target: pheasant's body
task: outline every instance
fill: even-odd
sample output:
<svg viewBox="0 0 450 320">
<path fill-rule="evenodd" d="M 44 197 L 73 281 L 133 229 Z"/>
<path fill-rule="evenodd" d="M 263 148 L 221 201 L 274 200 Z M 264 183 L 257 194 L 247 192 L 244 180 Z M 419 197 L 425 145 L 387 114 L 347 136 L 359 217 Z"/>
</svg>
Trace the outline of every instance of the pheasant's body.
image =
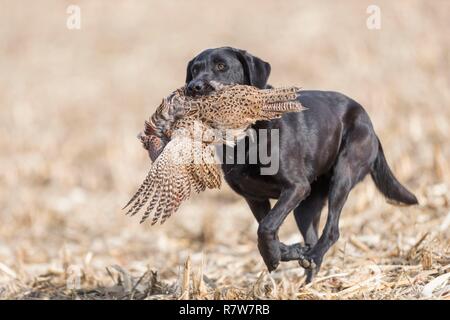
<svg viewBox="0 0 450 320">
<path fill-rule="evenodd" d="M 193 191 L 198 193 L 208 188 L 219 188 L 221 184 L 220 169 L 219 165 L 215 160 L 215 156 L 213 143 L 228 142 L 223 140 L 223 134 L 218 135 L 210 129 L 230 130 L 232 139 L 240 134 L 257 120 L 268 120 L 281 117 L 283 113 L 303 110 L 301 104 L 296 101 L 299 89 L 295 87 L 272 89 L 259 89 L 249 86 L 238 85 L 224 86 L 215 83 L 216 90 L 209 95 L 196 98 L 184 96 L 184 88 L 178 89 L 164 100 L 146 124 L 144 133 L 139 136 L 144 146 L 150 153 L 154 162 L 144 182 L 126 206 L 133 204 L 127 213 L 136 214 L 148 202 L 148 206 L 142 218 L 143 223 L 154 210 L 153 224 L 161 218 L 161 224 L 190 196 Z M 161 139 L 168 141 L 167 145 L 161 144 Z"/>
</svg>

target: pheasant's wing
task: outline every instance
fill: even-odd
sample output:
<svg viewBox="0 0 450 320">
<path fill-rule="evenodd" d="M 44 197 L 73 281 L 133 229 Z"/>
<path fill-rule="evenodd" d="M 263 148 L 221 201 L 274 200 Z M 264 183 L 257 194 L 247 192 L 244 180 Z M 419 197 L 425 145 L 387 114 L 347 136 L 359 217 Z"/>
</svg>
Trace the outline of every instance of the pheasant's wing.
<svg viewBox="0 0 450 320">
<path fill-rule="evenodd" d="M 207 188 L 212 189 L 221 187 L 221 180 L 220 167 L 217 163 L 215 157 L 215 149 L 213 145 L 209 144 L 203 144 L 203 155 L 201 167 L 202 173 L 203 171 L 204 182 Z"/>
<path fill-rule="evenodd" d="M 177 159 L 186 159 L 181 163 L 179 163 L 171 170 L 172 176 L 170 180 L 175 182 L 166 189 L 167 196 L 164 203 L 165 207 L 162 211 L 161 225 L 178 209 L 182 202 L 188 199 L 193 191 L 198 193 L 208 188 L 220 188 L 221 182 L 220 169 L 214 158 L 215 154 L 213 146 L 200 142 L 188 139 L 184 146 L 183 150 L 178 151 L 184 154 L 190 148 L 190 157 L 179 155 Z M 158 210 L 157 208 L 152 224 L 157 222 L 159 218 Z"/>
<path fill-rule="evenodd" d="M 200 192 L 206 189 L 206 187 L 215 187 L 221 184 L 216 182 L 220 176 L 220 172 L 215 172 L 209 168 L 206 173 L 200 169 L 203 165 L 202 163 L 198 164 L 193 163 L 193 153 L 197 152 L 193 149 L 196 145 L 191 138 L 182 136 L 175 136 L 167 145 L 163 151 L 153 164 L 146 178 L 141 186 L 126 207 L 132 205 L 128 212 L 132 215 L 136 214 L 144 205 L 148 203 L 147 208 L 142 217 L 141 223 L 145 221 L 153 213 L 152 225 L 156 223 L 161 219 L 161 224 L 178 209 L 182 202 L 188 199 L 193 192 Z M 208 185 L 204 182 L 208 180 Z M 209 183 L 210 180 L 215 182 Z M 212 174 L 212 178 L 208 177 Z"/>
<path fill-rule="evenodd" d="M 142 217 L 140 223 L 145 222 L 148 217 L 155 207 L 154 213 L 152 221 L 152 224 L 155 224 L 159 219 L 164 210 L 166 205 L 169 200 L 170 189 L 172 184 L 174 182 L 172 178 L 172 174 L 169 170 L 165 172 L 164 177 L 159 187 L 159 192 L 157 202 L 156 204 L 146 210 L 146 211 Z"/>
<path fill-rule="evenodd" d="M 190 181 L 191 177 L 187 174 L 187 167 L 192 163 L 192 149 L 193 145 L 192 140 L 188 137 L 179 136 L 173 138 L 166 147 L 161 155 L 164 155 L 161 160 L 160 165 L 157 171 L 158 180 L 162 182 L 159 183 L 159 191 L 156 200 L 153 200 L 154 204 L 148 207 L 144 215 L 141 220 L 141 223 L 145 221 L 152 211 L 154 211 L 154 215 L 152 220 L 152 224 L 156 224 L 162 215 L 165 221 L 180 206 L 182 201 L 186 200 L 191 194 L 191 188 L 184 187 L 192 185 Z M 159 157 L 156 162 L 160 161 Z M 182 193 L 182 197 L 178 196 Z"/>
<path fill-rule="evenodd" d="M 133 202 L 135 204 L 130 208 L 126 214 L 132 213 L 133 212 L 137 202 L 139 202 L 139 198 L 138 197 L 144 193 L 147 189 L 149 187 L 150 181 L 150 172 L 149 172 L 139 188 L 131 198 L 128 202 L 122 209 L 123 210 L 130 206 Z"/>
<path fill-rule="evenodd" d="M 168 164 L 169 162 L 168 155 L 170 152 L 170 147 L 167 152 L 163 151 L 153 163 L 144 181 L 138 190 L 124 208 L 124 209 L 132 204 L 132 205 L 126 214 L 130 214 L 132 216 L 139 212 L 142 207 L 148 202 L 151 195 L 152 198 L 148 207 L 144 215 L 145 219 L 151 213 L 151 209 L 148 208 L 154 207 L 158 202 L 159 196 L 161 192 L 161 187 L 164 181 L 164 175 L 168 173 Z M 169 142 L 168 148 L 170 144 Z"/>
<path fill-rule="evenodd" d="M 205 164 L 203 170 L 205 172 L 205 176 L 204 182 L 207 188 L 211 189 L 220 188 L 221 186 L 221 180 L 220 167 L 216 164 Z"/>
<path fill-rule="evenodd" d="M 166 206 L 162 212 L 161 210 L 162 215 L 161 220 L 161 225 L 174 213 L 178 210 L 183 201 L 187 200 L 190 196 L 192 192 L 191 181 L 192 179 L 187 172 L 184 167 L 177 172 L 177 176 L 175 179 L 175 188 L 169 191 L 166 202 Z M 156 213 L 152 221 L 152 225 L 158 222 L 159 218 L 159 214 L 157 217 Z"/>
</svg>

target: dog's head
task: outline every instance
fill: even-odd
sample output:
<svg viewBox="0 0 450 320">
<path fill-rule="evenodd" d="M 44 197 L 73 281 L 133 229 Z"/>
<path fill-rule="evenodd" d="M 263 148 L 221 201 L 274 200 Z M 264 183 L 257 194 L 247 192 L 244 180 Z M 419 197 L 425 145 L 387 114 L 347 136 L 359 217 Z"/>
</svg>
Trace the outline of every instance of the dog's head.
<svg viewBox="0 0 450 320">
<path fill-rule="evenodd" d="M 186 82 L 186 93 L 191 96 L 200 95 L 204 95 L 214 90 L 214 86 L 210 84 L 212 80 L 224 84 L 236 84 L 251 85 L 260 88 L 265 88 L 271 69 L 270 64 L 250 54 L 245 51 L 229 47 L 220 47 L 222 48 L 208 49 L 202 52 L 189 62 L 187 67 Z"/>
<path fill-rule="evenodd" d="M 187 67 L 186 82 L 186 93 L 191 96 L 207 94 L 217 88 L 217 83 L 224 84 L 236 84 L 251 85 L 260 88 L 265 88 L 271 69 L 270 64 L 250 54 L 243 50 L 236 49 L 229 47 L 221 47 L 223 48 L 208 49 L 202 52 L 189 62 Z M 154 161 L 164 148 L 168 141 L 163 141 L 158 137 L 154 136 L 154 140 L 144 143 L 144 147 L 149 151 L 150 158 Z"/>
</svg>

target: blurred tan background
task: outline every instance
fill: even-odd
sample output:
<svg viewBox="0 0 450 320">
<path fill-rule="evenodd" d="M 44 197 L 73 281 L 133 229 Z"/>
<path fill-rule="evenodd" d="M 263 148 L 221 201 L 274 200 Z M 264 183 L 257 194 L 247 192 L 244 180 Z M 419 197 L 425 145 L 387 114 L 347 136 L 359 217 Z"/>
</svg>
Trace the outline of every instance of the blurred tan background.
<svg viewBox="0 0 450 320">
<path fill-rule="evenodd" d="M 0 298 L 244 298 L 317 299 L 450 298 L 450 285 L 445 275 L 450 272 L 449 226 L 450 222 L 450 146 L 448 140 L 450 136 L 450 3 L 446 1 L 211 1 L 27 1 L 1 0 L 0 9 Z M 298 85 L 304 88 L 341 91 L 360 102 L 368 112 L 381 139 L 389 162 L 399 179 L 418 195 L 421 205 L 413 208 L 401 208 L 387 205 L 368 178 L 350 194 L 341 222 L 341 238 L 326 257 L 316 283 L 304 287 L 302 271 L 295 262 L 283 263 L 275 274 L 267 275 L 256 247 L 256 223 L 244 201 L 226 186 L 219 192 L 209 191 L 192 199 L 161 228 L 138 224 L 139 218 L 127 218 L 120 209 L 143 179 L 151 162 L 135 137 L 162 97 L 184 83 L 186 63 L 202 50 L 225 45 L 241 48 L 271 63 L 272 73 L 269 82 L 273 85 Z M 66 29 L 67 7 L 70 3 L 81 7 L 81 30 Z M 372 3 L 381 8 L 381 30 L 370 30 L 366 27 L 367 7 Z M 283 241 L 292 243 L 302 240 L 290 216 L 279 233 Z M 79 286 L 67 286 L 79 277 Z M 429 283 L 436 278 L 438 285 Z"/>
</svg>

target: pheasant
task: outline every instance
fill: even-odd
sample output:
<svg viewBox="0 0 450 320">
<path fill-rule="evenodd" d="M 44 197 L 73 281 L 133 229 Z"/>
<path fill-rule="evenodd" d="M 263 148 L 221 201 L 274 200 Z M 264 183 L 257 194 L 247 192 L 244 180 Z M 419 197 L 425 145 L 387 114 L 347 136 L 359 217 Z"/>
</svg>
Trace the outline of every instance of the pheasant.
<svg viewBox="0 0 450 320">
<path fill-rule="evenodd" d="M 136 215 L 147 202 L 148 206 L 141 219 L 142 224 L 153 211 L 152 225 L 160 221 L 162 225 L 193 192 L 199 193 L 207 189 L 221 188 L 220 166 L 215 159 L 214 143 L 234 143 L 234 139 L 241 136 L 246 129 L 258 120 L 268 120 L 281 117 L 283 113 L 300 111 L 304 109 L 297 100 L 299 88 L 291 87 L 268 89 L 258 89 L 252 86 L 238 85 L 223 85 L 213 82 L 215 90 L 207 96 L 189 97 L 184 94 L 184 86 L 165 98 L 145 126 L 144 132 L 138 136 L 144 147 L 148 150 L 153 163 L 142 184 L 124 208 L 130 207 L 127 214 Z M 224 130 L 232 130 L 231 135 L 223 136 Z M 214 129 L 220 131 L 219 136 Z"/>
</svg>

